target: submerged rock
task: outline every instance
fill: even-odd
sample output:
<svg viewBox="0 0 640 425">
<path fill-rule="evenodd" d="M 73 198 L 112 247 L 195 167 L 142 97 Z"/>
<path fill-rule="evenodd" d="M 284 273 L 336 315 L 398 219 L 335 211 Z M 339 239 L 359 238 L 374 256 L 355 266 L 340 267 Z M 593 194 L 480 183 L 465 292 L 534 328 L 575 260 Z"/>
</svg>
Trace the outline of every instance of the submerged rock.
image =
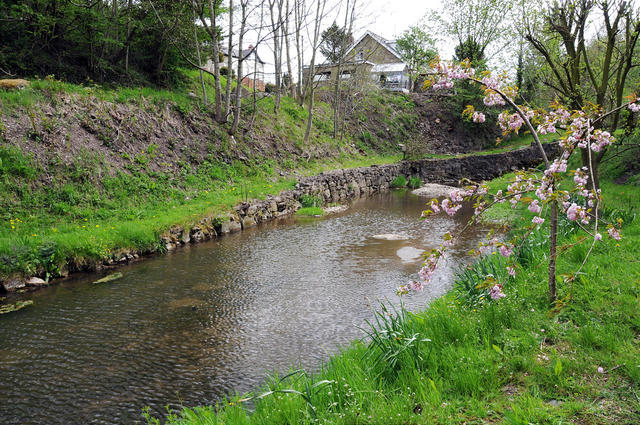
<svg viewBox="0 0 640 425">
<path fill-rule="evenodd" d="M 31 300 L 27 300 L 25 301 L 19 301 L 13 304 L 1 305 L 0 306 L 0 314 L 6 314 L 15 311 L 17 311 L 28 306 L 33 305 L 33 301 Z"/>
<path fill-rule="evenodd" d="M 100 279 L 93 282 L 94 283 L 105 283 L 113 281 L 119 279 L 123 277 L 123 274 L 119 272 L 104 277 Z"/>
<path fill-rule="evenodd" d="M 396 241 L 408 240 L 410 238 L 406 235 L 398 234 L 387 233 L 389 234 L 380 234 L 372 236 L 375 239 L 381 240 Z"/>
<path fill-rule="evenodd" d="M 418 261 L 421 257 L 424 252 L 424 250 L 412 247 L 404 247 L 399 249 L 396 253 L 401 260 L 406 263 L 410 263 Z"/>
<path fill-rule="evenodd" d="M 171 309 L 184 308 L 189 308 L 196 309 L 205 305 L 204 301 L 198 299 L 192 298 L 181 298 L 183 299 L 174 300 L 168 303 L 168 307 Z"/>
</svg>

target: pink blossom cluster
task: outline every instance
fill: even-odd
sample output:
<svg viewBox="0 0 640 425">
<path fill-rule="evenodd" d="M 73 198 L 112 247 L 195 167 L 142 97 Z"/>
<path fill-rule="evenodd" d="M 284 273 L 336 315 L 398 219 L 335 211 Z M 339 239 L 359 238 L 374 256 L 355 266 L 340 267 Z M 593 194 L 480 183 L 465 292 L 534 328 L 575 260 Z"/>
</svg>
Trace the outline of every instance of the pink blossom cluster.
<svg viewBox="0 0 640 425">
<path fill-rule="evenodd" d="M 537 128 L 538 133 L 542 134 L 555 133 L 557 132 L 557 127 L 565 128 L 571 116 L 570 112 L 562 108 L 557 108 L 548 114 L 544 116 L 544 120 Z"/>
<path fill-rule="evenodd" d="M 548 175 L 554 173 L 563 173 L 567 171 L 567 159 L 566 159 L 562 157 L 554 160 L 552 164 L 550 164 L 549 168 L 545 171 L 545 175 Z"/>
<path fill-rule="evenodd" d="M 456 204 L 449 201 L 449 199 L 444 199 L 441 204 L 442 209 L 450 216 L 451 216 L 455 215 L 457 211 L 461 208 L 461 204 Z"/>
<path fill-rule="evenodd" d="M 503 132 L 513 131 L 517 133 L 519 130 L 525 123 L 522 117 L 517 113 L 510 114 L 509 112 L 503 111 L 498 117 L 498 122 Z"/>
<path fill-rule="evenodd" d="M 594 131 L 590 138 L 592 142 L 590 146 L 591 150 L 595 152 L 599 152 L 605 147 L 610 145 L 614 142 L 614 138 L 609 132 L 598 129 Z"/>
<path fill-rule="evenodd" d="M 633 102 L 635 103 L 630 103 L 628 107 L 631 111 L 635 113 L 640 111 L 640 98 L 638 98 Z"/>
<path fill-rule="evenodd" d="M 422 268 L 419 270 L 418 275 L 421 280 L 417 281 L 414 280 L 405 285 L 400 286 L 397 290 L 397 294 L 406 294 L 410 291 L 421 291 L 431 280 L 433 274 L 437 268 L 438 262 L 444 253 L 446 248 L 453 245 L 453 239 L 448 232 L 445 236 L 445 242 L 441 248 L 432 251 L 423 264 Z"/>
<path fill-rule="evenodd" d="M 614 227 L 609 227 L 608 229 L 608 233 L 610 237 L 616 240 L 620 240 L 621 238 L 619 231 Z"/>
<path fill-rule="evenodd" d="M 590 220 L 585 208 L 576 204 L 577 203 L 572 203 L 566 210 L 567 219 L 571 221 L 575 221 L 580 220 L 584 224 L 588 224 Z"/>
<path fill-rule="evenodd" d="M 479 112 L 474 112 L 472 117 L 473 121 L 477 123 L 481 123 L 485 122 L 485 116 L 483 113 Z"/>
<path fill-rule="evenodd" d="M 508 257 L 512 255 L 513 255 L 513 250 L 511 245 L 509 244 L 501 244 L 498 249 L 498 250 L 503 257 Z"/>
<path fill-rule="evenodd" d="M 498 284 L 495 284 L 490 290 L 490 296 L 493 300 L 497 300 L 505 297 L 506 295 L 503 293 L 502 288 L 503 290 L 502 285 Z"/>
<path fill-rule="evenodd" d="M 436 67 L 436 71 L 439 75 L 438 81 L 433 84 L 433 89 L 438 90 L 444 88 L 448 89 L 452 88 L 455 80 L 472 78 L 475 74 L 475 69 L 468 67 L 462 67 L 458 65 L 448 64 L 444 62 L 439 62 Z"/>
<path fill-rule="evenodd" d="M 484 96 L 483 103 L 487 106 L 495 106 L 497 105 L 502 106 L 506 103 L 504 99 L 496 92 L 492 90 L 487 90 L 485 93 L 485 98 Z"/>
<path fill-rule="evenodd" d="M 576 170 L 574 176 L 574 181 L 579 189 L 583 190 L 586 185 L 588 181 L 587 167 L 583 167 L 581 168 Z"/>
<path fill-rule="evenodd" d="M 528 207 L 528 210 L 536 214 L 540 213 L 542 209 L 540 205 L 539 206 L 539 201 L 536 199 L 531 202 Z"/>
<path fill-rule="evenodd" d="M 534 216 L 532 220 L 532 224 L 533 223 L 537 225 L 540 225 L 544 223 L 545 219 L 539 216 Z"/>
</svg>

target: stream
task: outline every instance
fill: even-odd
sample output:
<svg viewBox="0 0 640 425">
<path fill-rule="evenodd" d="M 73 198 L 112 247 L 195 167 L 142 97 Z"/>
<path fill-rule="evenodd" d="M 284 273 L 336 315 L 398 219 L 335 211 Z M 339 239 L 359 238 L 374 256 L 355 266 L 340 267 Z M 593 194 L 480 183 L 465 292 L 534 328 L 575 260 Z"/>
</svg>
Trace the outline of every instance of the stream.
<svg viewBox="0 0 640 425">
<path fill-rule="evenodd" d="M 471 212 L 458 213 L 454 219 L 441 214 L 424 221 L 418 219 L 429 197 L 418 197 L 406 191 L 393 191 L 353 202 L 348 211 L 320 218 L 287 218 L 120 268 L 123 278 L 107 283 L 92 283 L 103 275 L 83 275 L 26 296 L 35 303 L 20 311 L 0 316 L 0 424 L 105 424 L 142 423 L 141 410 L 147 405 L 155 415 L 163 415 L 166 405 L 174 407 L 213 404 L 229 393 L 249 391 L 262 383 L 268 371 L 287 372 L 291 366 L 317 369 L 322 360 L 364 334 L 360 329 L 371 316 L 378 299 L 388 299 L 397 303 L 396 288 L 415 276 L 421 263 L 414 248 L 429 250 L 439 245 L 442 234 L 463 227 Z M 476 245 L 484 229 L 475 227 L 460 238 L 426 290 L 403 297 L 409 310 L 424 309 L 430 300 L 449 290 L 455 270 L 469 260 L 465 253 Z M 405 240 L 379 240 L 371 236 L 388 233 L 407 235 Z"/>
</svg>

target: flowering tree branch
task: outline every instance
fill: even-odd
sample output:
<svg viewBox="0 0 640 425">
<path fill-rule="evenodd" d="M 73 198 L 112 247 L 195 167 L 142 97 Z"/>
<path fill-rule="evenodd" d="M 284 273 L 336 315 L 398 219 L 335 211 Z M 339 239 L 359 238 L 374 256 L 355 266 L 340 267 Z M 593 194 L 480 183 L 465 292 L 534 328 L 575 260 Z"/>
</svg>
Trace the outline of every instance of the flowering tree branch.
<svg viewBox="0 0 640 425">
<path fill-rule="evenodd" d="M 549 297 L 551 302 L 556 302 L 556 260 L 557 254 L 558 216 L 560 211 L 572 222 L 591 236 L 591 245 L 581 265 L 576 272 L 569 276 L 570 282 L 583 270 L 596 243 L 602 239 L 599 229 L 601 218 L 599 213 L 602 196 L 600 189 L 587 189 L 588 181 L 595 181 L 593 152 L 600 153 L 616 140 L 609 132 L 595 128 L 595 124 L 624 107 L 628 108 L 634 112 L 640 111 L 640 98 L 633 94 L 629 103 L 603 114 L 595 105 L 581 110 L 570 111 L 555 101 L 549 110 L 534 110 L 527 106 L 516 104 L 517 88 L 508 84 L 506 74 L 493 75 L 488 71 L 477 77 L 468 60 L 458 65 L 437 61 L 432 64 L 435 70 L 428 82 L 434 89 L 452 88 L 455 80 L 465 80 L 481 85 L 484 90 L 484 105 L 489 106 L 510 106 L 515 113 L 505 110 L 499 115 L 498 122 L 505 135 L 518 131 L 524 125 L 533 136 L 545 164 L 545 170 L 541 177 L 530 171 L 519 171 L 503 196 L 502 191 L 490 195 L 487 186 L 472 184 L 456 190 L 440 202 L 434 198 L 423 213 L 423 218 L 442 211 L 451 216 L 455 215 L 464 202 L 476 201 L 474 216 L 461 231 L 465 230 L 493 205 L 509 200 L 513 208 L 521 202 L 535 215 L 522 243 L 529 237 L 535 227 L 542 225 L 547 211 L 549 215 L 549 260 L 548 277 Z M 447 232 L 441 246 L 426 256 L 423 266 L 419 273 L 420 282 L 413 282 L 398 289 L 402 293 L 410 290 L 420 290 L 431 278 L 445 252 L 453 243 L 455 237 Z M 559 142 L 562 152 L 560 156 L 551 162 L 540 139 L 540 134 L 560 133 Z M 568 172 L 567 167 L 568 160 L 577 147 L 588 151 L 589 166 Z M 488 244 L 480 244 L 480 253 L 485 252 L 493 247 L 504 257 L 510 257 L 514 254 L 512 242 L 499 242 L 495 238 Z M 462 114 L 479 123 L 485 122 L 484 113 L 475 110 L 473 106 L 467 106 Z M 491 299 L 503 298 L 502 287 L 498 282 L 489 289 Z M 612 224 L 608 224 L 608 235 L 615 240 L 620 238 L 619 230 Z M 508 275 L 515 275 L 515 263 L 507 266 Z M 564 189 L 568 175 L 573 177 L 570 189 Z M 584 197 L 584 204 L 576 201 L 576 197 Z M 593 223 L 593 231 L 586 228 Z M 535 194 L 535 198 L 523 195 Z"/>
</svg>

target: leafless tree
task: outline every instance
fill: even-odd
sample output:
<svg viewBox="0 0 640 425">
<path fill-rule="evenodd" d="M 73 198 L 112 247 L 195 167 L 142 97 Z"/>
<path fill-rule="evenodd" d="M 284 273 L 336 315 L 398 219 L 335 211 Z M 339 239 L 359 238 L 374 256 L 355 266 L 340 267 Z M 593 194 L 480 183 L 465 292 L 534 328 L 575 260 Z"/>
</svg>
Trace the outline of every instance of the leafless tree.
<svg viewBox="0 0 640 425">
<path fill-rule="evenodd" d="M 314 93 L 315 88 L 313 82 L 315 71 L 315 61 L 320 42 L 320 34 L 321 26 L 325 11 L 326 4 L 326 0 L 316 0 L 317 4 L 316 15 L 313 29 L 312 56 L 307 77 L 306 85 L 309 89 L 308 119 L 304 138 L 304 142 L 308 143 L 310 137 L 313 119 Z"/>
</svg>

